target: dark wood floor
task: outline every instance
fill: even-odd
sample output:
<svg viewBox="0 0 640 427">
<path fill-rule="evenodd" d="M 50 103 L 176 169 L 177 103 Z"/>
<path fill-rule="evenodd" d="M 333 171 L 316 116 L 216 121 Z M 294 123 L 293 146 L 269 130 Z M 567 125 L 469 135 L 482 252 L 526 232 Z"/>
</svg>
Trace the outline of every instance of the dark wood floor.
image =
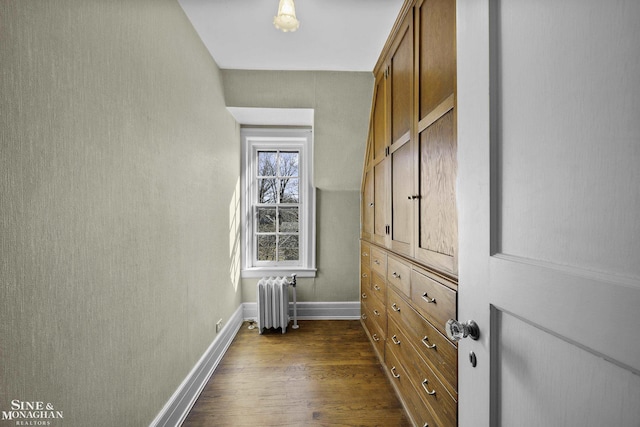
<svg viewBox="0 0 640 427">
<path fill-rule="evenodd" d="M 183 425 L 188 427 L 205 426 L 261 427 L 266 426 L 388 426 L 398 427 L 411 425 L 374 353 L 359 320 L 336 321 L 299 321 L 300 328 L 295 330 L 288 328 L 286 334 L 272 330 L 259 335 L 257 329 L 249 330 L 247 322 L 243 325 Z"/>
</svg>

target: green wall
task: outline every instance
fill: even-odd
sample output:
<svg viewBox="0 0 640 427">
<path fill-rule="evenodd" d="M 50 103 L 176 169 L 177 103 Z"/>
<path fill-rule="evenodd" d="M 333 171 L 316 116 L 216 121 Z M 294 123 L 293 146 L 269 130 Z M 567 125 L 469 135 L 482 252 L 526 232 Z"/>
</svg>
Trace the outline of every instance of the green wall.
<svg viewBox="0 0 640 427">
<path fill-rule="evenodd" d="M 148 426 L 216 336 L 215 325 L 219 318 L 226 322 L 243 300 L 254 301 L 255 282 L 239 280 L 239 185 L 240 165 L 239 128 L 225 106 L 315 108 L 315 184 L 317 188 L 317 279 L 301 279 L 300 301 L 357 301 L 358 293 L 359 190 L 373 81 L 371 73 L 318 72 L 220 71 L 175 0 L 64 0 L 0 1 L 0 408 L 9 411 L 11 400 L 46 401 L 65 414 L 55 425 L 82 426 Z"/>
<path fill-rule="evenodd" d="M 215 323 L 220 317 L 226 321 L 241 302 L 237 265 L 237 228 L 233 220 L 240 171 L 239 128 L 225 108 L 220 72 L 175 0 L 14 0 L 0 0 L 0 410 L 9 410 L 11 399 L 49 402 L 65 416 L 53 425 L 82 426 L 144 426 L 151 422 L 215 337 Z"/>
<path fill-rule="evenodd" d="M 372 73 L 358 72 L 222 70 L 227 105 L 231 107 L 288 108 L 314 108 L 314 183 L 317 188 L 317 277 L 313 279 L 299 279 L 298 294 L 299 301 L 359 301 L 359 235 L 360 187 L 369 120 L 374 79 Z M 258 279 L 243 279 L 243 302 L 255 302 L 255 285 Z"/>
</svg>

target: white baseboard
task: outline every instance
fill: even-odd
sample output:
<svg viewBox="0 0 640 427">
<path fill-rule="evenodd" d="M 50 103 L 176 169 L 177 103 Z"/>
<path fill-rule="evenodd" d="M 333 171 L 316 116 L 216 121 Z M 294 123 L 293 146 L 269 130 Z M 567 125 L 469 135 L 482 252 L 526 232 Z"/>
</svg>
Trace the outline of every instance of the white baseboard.
<svg viewBox="0 0 640 427">
<path fill-rule="evenodd" d="M 298 320 L 348 320 L 360 318 L 360 301 L 348 302 L 297 302 L 297 316 Z M 257 320 L 257 304 L 254 302 L 246 302 L 242 304 L 243 308 L 243 316 L 244 320 Z M 293 316 L 293 303 L 289 303 L 289 309 L 290 315 Z"/>
<path fill-rule="evenodd" d="M 192 407 L 239 330 L 243 321 L 243 306 L 240 305 L 206 351 L 174 393 L 150 425 L 150 427 L 174 427 L 179 426 L 183 423 Z"/>
</svg>

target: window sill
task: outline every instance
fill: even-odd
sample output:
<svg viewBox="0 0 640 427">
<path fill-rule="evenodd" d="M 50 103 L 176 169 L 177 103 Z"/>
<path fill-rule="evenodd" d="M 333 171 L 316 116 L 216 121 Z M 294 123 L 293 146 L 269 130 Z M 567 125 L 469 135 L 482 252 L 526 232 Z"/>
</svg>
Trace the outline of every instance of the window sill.
<svg viewBox="0 0 640 427">
<path fill-rule="evenodd" d="M 267 276 L 289 276 L 295 273 L 298 278 L 312 278 L 316 277 L 317 268 L 309 268 L 293 267 L 289 268 L 285 267 L 259 267 L 255 268 L 242 269 L 241 273 L 241 278 L 259 278 Z"/>
</svg>

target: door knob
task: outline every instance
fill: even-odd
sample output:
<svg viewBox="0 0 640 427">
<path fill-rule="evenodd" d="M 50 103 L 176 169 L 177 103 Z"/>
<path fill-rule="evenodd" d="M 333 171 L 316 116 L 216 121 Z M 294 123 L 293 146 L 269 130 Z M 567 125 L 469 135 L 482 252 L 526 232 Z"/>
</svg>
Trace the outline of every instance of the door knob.
<svg viewBox="0 0 640 427">
<path fill-rule="evenodd" d="M 450 319 L 446 322 L 445 329 L 447 335 L 450 339 L 454 341 L 458 341 L 463 338 L 469 337 L 476 341 L 479 337 L 480 333 L 479 328 L 475 321 L 470 320 L 465 323 L 461 323 L 454 319 Z"/>
</svg>

